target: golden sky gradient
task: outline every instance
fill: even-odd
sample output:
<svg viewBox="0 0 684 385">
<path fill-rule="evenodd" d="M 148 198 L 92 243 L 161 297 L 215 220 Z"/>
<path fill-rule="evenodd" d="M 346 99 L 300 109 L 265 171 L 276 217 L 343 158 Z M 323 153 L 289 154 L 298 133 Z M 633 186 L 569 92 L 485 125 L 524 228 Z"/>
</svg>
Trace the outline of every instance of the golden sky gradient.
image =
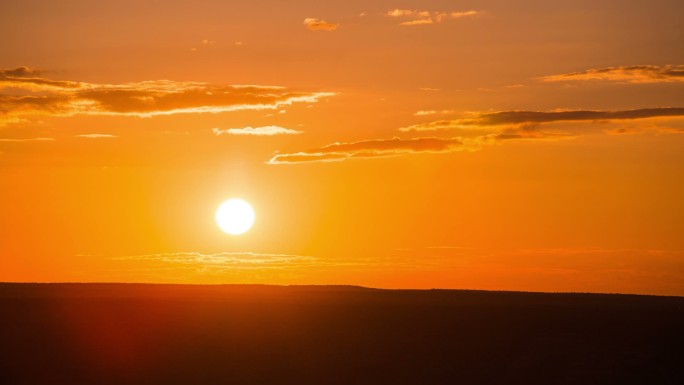
<svg viewBox="0 0 684 385">
<path fill-rule="evenodd" d="M 209 283 L 343 284 L 395 288 L 458 288 L 511 290 L 616 292 L 684 295 L 684 34 L 682 1 L 334 1 L 27 1 L 4 3 L 0 15 L 0 179 L 0 281 L 103 281 Z M 257 219 L 251 231 L 239 236 L 226 235 L 215 225 L 214 212 L 221 202 L 235 196 L 252 203 Z"/>
</svg>

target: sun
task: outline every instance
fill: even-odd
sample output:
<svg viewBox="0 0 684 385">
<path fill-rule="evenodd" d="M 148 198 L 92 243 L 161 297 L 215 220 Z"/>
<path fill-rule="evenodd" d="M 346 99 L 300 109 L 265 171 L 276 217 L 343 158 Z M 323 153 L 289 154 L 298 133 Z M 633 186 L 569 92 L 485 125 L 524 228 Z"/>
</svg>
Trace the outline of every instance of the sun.
<svg viewBox="0 0 684 385">
<path fill-rule="evenodd" d="M 223 202 L 218 208 L 215 215 L 216 221 L 220 229 L 226 233 L 233 235 L 243 234 L 251 228 L 255 219 L 255 214 L 251 205 L 244 200 L 235 198 Z"/>
</svg>

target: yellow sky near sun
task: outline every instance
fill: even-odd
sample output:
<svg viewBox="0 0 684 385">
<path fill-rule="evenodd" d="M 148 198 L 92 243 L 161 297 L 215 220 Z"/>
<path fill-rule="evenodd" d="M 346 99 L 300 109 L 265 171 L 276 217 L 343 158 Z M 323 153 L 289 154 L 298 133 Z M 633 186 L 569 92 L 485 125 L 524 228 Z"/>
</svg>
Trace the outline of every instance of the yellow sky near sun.
<svg viewBox="0 0 684 385">
<path fill-rule="evenodd" d="M 28 1 L 3 5 L 0 23 L 0 175 L 0 281 L 127 281 L 213 283 L 345 284 L 387 287 L 623 292 L 684 295 L 684 134 L 684 41 L 680 18 L 684 8 L 678 1 L 595 2 L 579 1 L 567 4 L 493 1 L 314 2 L 258 1 L 241 4 L 213 1 L 185 2 L 64 2 Z M 257 218 L 250 232 L 228 237 L 215 225 L 214 212 L 221 202 L 235 196 L 253 204 Z"/>
</svg>

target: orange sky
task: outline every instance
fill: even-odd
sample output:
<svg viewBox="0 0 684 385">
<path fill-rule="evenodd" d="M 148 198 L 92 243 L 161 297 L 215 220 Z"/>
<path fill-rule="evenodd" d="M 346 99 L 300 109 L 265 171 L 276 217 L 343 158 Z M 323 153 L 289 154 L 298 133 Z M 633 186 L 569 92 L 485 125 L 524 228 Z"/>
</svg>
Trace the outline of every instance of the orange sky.
<svg viewBox="0 0 684 385">
<path fill-rule="evenodd" d="M 23 1 L 4 4 L 0 19 L 0 190 L 0 281 L 90 281 L 307 284 L 351 284 L 378 287 L 615 292 L 684 295 L 684 37 L 682 1 L 373 1 L 249 1 L 136 1 Z M 218 204 L 233 196 L 248 200 L 256 211 L 256 224 L 246 235 L 224 235 L 213 220 Z"/>
</svg>

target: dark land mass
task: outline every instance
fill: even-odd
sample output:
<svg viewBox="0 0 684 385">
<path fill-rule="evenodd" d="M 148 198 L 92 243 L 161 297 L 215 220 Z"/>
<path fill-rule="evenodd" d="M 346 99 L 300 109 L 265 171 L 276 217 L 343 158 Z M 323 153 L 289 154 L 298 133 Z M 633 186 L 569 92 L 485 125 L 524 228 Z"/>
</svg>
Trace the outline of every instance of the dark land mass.
<svg viewBox="0 0 684 385">
<path fill-rule="evenodd" d="M 684 297 L 589 294 L 560 294 L 447 290 L 382 290 L 340 286 L 296 286 L 292 287 L 237 285 L 213 286 L 119 284 L 0 284 L 0 384 L 684 384 Z"/>
</svg>

